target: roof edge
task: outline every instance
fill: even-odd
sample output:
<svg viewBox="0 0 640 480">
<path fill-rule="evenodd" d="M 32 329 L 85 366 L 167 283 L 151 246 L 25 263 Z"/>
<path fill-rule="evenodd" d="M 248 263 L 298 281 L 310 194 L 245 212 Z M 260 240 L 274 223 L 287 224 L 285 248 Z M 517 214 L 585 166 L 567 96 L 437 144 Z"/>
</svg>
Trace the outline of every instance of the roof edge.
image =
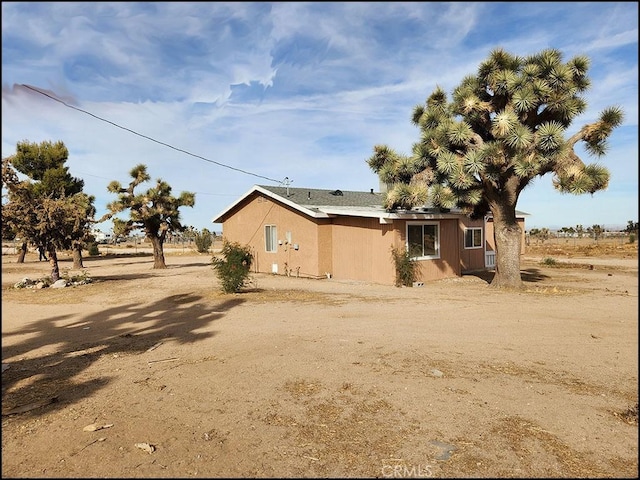
<svg viewBox="0 0 640 480">
<path fill-rule="evenodd" d="M 238 205 L 252 194 L 258 192 L 274 200 L 284 204 L 313 218 L 329 218 L 329 215 L 323 212 L 312 210 L 293 202 L 258 185 L 254 185 L 247 192 L 223 210 L 217 215 L 212 218 L 212 223 L 221 223 L 221 218 L 225 216 Z"/>
</svg>

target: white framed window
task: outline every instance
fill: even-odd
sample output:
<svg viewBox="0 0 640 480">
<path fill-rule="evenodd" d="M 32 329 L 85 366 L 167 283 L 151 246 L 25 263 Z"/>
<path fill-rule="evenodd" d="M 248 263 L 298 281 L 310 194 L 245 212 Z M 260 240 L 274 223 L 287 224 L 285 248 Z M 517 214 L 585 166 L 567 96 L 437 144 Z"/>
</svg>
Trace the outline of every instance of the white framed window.
<svg viewBox="0 0 640 480">
<path fill-rule="evenodd" d="M 265 250 L 268 252 L 277 252 L 277 229 L 275 225 L 265 225 Z"/>
<path fill-rule="evenodd" d="M 439 222 L 407 222 L 407 250 L 412 259 L 435 259 L 440 258 L 439 237 Z"/>
<path fill-rule="evenodd" d="M 471 249 L 482 248 L 483 242 L 482 228 L 474 227 L 476 228 L 465 228 L 464 235 L 464 249 Z"/>
</svg>

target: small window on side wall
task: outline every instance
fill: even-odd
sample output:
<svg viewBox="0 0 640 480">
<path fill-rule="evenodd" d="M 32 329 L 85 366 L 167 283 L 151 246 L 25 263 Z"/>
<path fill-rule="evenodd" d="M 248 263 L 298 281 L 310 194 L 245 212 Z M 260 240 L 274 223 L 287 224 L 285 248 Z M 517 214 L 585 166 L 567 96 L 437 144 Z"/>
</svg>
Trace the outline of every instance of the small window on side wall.
<svg viewBox="0 0 640 480">
<path fill-rule="evenodd" d="M 266 252 L 277 252 L 277 229 L 275 225 L 265 225 L 265 248 Z"/>
<path fill-rule="evenodd" d="M 482 248 L 482 228 L 465 228 L 465 249 L 469 249 Z"/>
</svg>

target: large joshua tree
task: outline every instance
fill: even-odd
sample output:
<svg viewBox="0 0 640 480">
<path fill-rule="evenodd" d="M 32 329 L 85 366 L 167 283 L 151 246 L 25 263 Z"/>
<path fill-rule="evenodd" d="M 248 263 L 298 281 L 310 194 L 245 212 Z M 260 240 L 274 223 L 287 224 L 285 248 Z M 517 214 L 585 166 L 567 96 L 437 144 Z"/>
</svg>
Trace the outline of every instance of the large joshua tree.
<svg viewBox="0 0 640 480">
<path fill-rule="evenodd" d="M 595 122 L 585 125 L 569 138 L 565 138 L 565 132 L 575 118 L 585 111 L 587 104 L 581 96 L 591 85 L 587 75 L 590 62 L 586 56 L 577 56 L 565 63 L 559 50 L 548 49 L 527 57 L 514 56 L 498 48 L 479 67 L 477 74 L 465 77 L 453 92 L 451 102 L 440 87 L 436 88 L 424 105 L 414 107 L 412 123 L 420 128 L 421 138 L 413 146 L 411 155 L 400 154 L 384 145 L 377 145 L 367 163 L 389 187 L 385 203 L 386 209 L 409 208 L 429 202 L 435 206 L 445 208 L 459 207 L 473 218 L 481 218 L 490 212 L 493 218 L 496 249 L 496 267 L 491 286 L 521 288 L 520 259 L 522 231 L 516 220 L 516 206 L 520 194 L 536 177 L 551 173 L 555 187 L 559 192 L 577 194 L 592 193 L 608 188 L 609 171 L 599 164 L 584 164 L 575 151 L 576 145 L 582 141 L 587 152 L 598 157 L 606 154 L 607 140 L 614 129 L 622 123 L 623 113 L 619 107 L 610 107 L 604 110 Z"/>
</svg>

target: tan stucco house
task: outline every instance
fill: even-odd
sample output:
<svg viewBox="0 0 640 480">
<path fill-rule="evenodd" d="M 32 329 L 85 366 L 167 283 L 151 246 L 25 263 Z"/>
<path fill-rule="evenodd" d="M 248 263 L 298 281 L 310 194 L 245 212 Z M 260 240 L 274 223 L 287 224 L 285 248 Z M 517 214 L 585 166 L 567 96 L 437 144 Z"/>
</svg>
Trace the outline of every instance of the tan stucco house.
<svg viewBox="0 0 640 480">
<path fill-rule="evenodd" d="M 304 277 L 362 281 L 393 285 L 396 277 L 392 248 L 408 248 L 414 258 L 420 264 L 417 282 L 421 282 L 459 276 L 466 272 L 494 268 L 495 259 L 492 216 L 474 221 L 460 211 L 424 207 L 409 210 L 387 211 L 383 208 L 384 193 L 376 192 L 329 190 L 275 186 L 254 185 L 250 190 L 212 219 L 212 223 L 221 223 L 223 239 L 250 246 L 254 256 L 253 271 Z M 518 211 L 518 221 L 522 229 L 524 246 L 524 213 Z"/>
</svg>

